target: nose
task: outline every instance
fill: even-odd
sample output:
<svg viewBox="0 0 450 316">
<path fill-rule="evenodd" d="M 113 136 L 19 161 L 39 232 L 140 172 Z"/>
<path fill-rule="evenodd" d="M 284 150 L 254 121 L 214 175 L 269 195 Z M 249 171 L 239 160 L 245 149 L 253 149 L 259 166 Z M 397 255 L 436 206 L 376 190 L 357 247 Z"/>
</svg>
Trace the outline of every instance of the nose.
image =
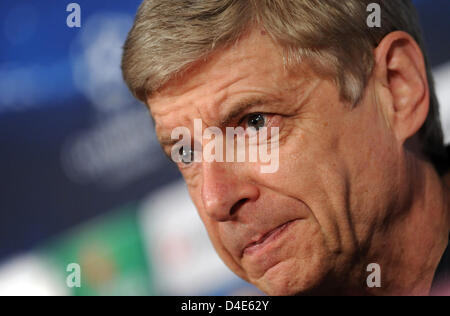
<svg viewBox="0 0 450 316">
<path fill-rule="evenodd" d="M 256 200 L 259 195 L 259 189 L 253 184 L 244 179 L 237 169 L 233 170 L 233 168 L 230 164 L 217 162 L 203 162 L 202 171 L 202 181 L 201 193 L 203 204 L 206 214 L 214 220 L 222 222 L 230 220 L 235 217 L 241 207 L 248 201 Z"/>
</svg>

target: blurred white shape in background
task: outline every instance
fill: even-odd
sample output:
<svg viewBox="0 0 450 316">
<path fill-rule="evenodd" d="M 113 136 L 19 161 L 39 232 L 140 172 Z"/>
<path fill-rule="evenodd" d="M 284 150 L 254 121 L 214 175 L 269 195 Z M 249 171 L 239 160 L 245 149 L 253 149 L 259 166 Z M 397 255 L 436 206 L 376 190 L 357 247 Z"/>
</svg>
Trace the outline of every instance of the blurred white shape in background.
<svg viewBox="0 0 450 316">
<path fill-rule="evenodd" d="M 434 76 L 436 87 L 437 96 L 439 100 L 440 104 L 440 113 L 444 135 L 445 143 L 450 143 L 450 62 L 445 64 L 438 67 L 434 70 Z"/>
<path fill-rule="evenodd" d="M 155 193 L 143 204 L 140 221 L 146 243 L 148 256 L 152 266 L 155 284 L 161 295 L 203 295 L 224 289 L 242 281 L 225 266 L 214 249 L 209 239 L 206 231 L 189 196 L 184 182 L 176 182 Z"/>
<path fill-rule="evenodd" d="M 35 255 L 28 254 L 20 256 L 10 260 L 5 264 L 0 267 L 0 296 L 65 296 L 71 294 L 64 279 L 59 276 L 64 274 L 64 271 L 59 275 L 46 261 Z"/>
</svg>

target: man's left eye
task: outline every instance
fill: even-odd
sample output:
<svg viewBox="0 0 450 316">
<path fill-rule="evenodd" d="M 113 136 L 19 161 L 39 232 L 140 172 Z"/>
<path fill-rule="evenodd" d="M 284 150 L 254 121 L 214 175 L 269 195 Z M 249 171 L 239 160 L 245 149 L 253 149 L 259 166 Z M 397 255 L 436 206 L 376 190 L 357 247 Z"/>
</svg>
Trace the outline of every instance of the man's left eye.
<svg viewBox="0 0 450 316">
<path fill-rule="evenodd" d="M 266 116 L 264 114 L 260 113 L 254 113 L 256 114 L 251 114 L 246 117 L 244 121 L 245 121 L 246 127 L 254 128 L 257 131 L 265 126 L 267 122 Z"/>
</svg>

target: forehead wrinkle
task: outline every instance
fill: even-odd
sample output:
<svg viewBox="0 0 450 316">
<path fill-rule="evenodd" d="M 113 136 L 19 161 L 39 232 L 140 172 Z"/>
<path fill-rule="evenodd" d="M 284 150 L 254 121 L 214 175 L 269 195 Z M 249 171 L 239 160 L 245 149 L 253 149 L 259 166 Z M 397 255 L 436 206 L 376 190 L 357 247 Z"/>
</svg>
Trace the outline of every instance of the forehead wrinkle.
<svg viewBox="0 0 450 316">
<path fill-rule="evenodd" d="M 218 84 L 210 89 L 209 89 L 208 94 L 211 95 L 211 100 L 205 101 L 207 102 L 197 104 L 197 110 L 204 123 L 209 127 L 220 123 L 218 119 L 221 111 L 223 107 L 224 103 L 228 98 L 230 94 L 230 89 L 237 83 L 248 77 L 249 76 L 240 74 L 236 77 L 230 78 L 230 79 Z M 222 81 L 228 77 L 229 73 L 222 75 L 213 81 L 219 82 Z"/>
<path fill-rule="evenodd" d="M 237 72 L 235 76 L 227 80 L 230 75 L 229 72 L 212 73 L 209 77 L 206 72 L 198 74 L 193 77 L 189 77 L 189 73 L 183 75 L 190 80 L 186 80 L 185 84 L 176 83 L 173 85 L 169 84 L 165 88 L 154 95 L 149 102 L 158 103 L 158 110 L 153 113 L 159 116 L 165 116 L 171 112 L 178 111 L 192 106 L 196 108 L 196 113 L 207 120 L 216 113 L 218 107 L 226 97 L 228 89 L 241 80 L 248 76 Z M 203 99 L 198 102 L 196 99 L 199 94 L 206 96 L 212 96 L 212 100 Z M 203 74 L 201 82 L 194 82 Z M 189 84 L 188 88 L 185 88 L 186 84 Z M 211 113 L 205 113 L 205 109 Z"/>
<path fill-rule="evenodd" d="M 221 105 L 226 98 L 229 90 L 240 81 L 252 76 L 255 73 L 248 71 L 243 74 L 242 71 L 238 71 L 237 65 L 244 64 L 244 69 L 248 69 L 249 63 L 256 67 L 257 57 L 261 55 L 261 50 L 248 50 L 248 46 L 254 42 L 260 43 L 261 39 L 259 36 L 254 37 L 250 36 L 236 46 L 233 46 L 221 51 L 216 51 L 209 55 L 207 59 L 195 63 L 185 71 L 176 76 L 167 82 L 164 86 L 157 90 L 151 99 L 165 99 L 166 109 L 162 109 L 161 103 L 159 104 L 160 112 L 154 112 L 158 115 L 165 115 L 173 110 L 172 106 L 168 105 L 172 102 L 177 102 L 181 98 L 186 100 L 198 94 L 197 92 L 203 90 L 203 95 L 210 95 L 214 99 L 201 103 L 197 103 L 196 100 L 186 101 L 195 106 L 197 113 L 207 125 L 210 122 L 217 121 L 215 118 L 221 109 Z M 218 100 L 214 97 L 221 91 L 225 92 Z M 188 106 L 183 103 L 174 109 L 176 110 Z M 270 70 L 263 67 L 257 67 L 261 70 L 264 70 L 265 75 Z M 277 46 L 271 43 L 276 49 Z"/>
<path fill-rule="evenodd" d="M 168 114 L 173 112 L 171 111 L 164 114 L 158 114 L 162 116 L 157 122 L 155 126 L 156 131 L 158 139 L 161 144 L 172 144 L 171 138 L 172 130 L 178 127 L 186 127 L 190 129 L 190 121 L 186 113 L 176 113 L 176 119 L 170 119 L 171 123 L 165 123 L 162 117 L 170 115 Z"/>
</svg>

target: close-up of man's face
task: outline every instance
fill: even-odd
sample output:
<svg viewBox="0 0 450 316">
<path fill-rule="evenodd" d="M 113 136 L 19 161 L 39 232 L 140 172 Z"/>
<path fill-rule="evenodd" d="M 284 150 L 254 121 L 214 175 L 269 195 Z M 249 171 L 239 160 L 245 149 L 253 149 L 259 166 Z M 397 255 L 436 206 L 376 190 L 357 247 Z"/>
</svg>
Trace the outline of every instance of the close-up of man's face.
<svg viewBox="0 0 450 316">
<path fill-rule="evenodd" d="M 192 122 L 197 118 L 201 118 L 204 126 L 216 126 L 220 128 L 251 125 L 253 116 L 260 114 L 266 127 L 278 126 L 280 165 L 277 172 L 266 174 L 260 172 L 259 163 L 243 162 L 193 162 L 179 165 L 192 198 L 207 229 L 215 248 L 228 266 L 240 276 L 272 294 L 291 294 L 310 289 L 326 279 L 340 273 L 347 273 L 356 253 L 369 242 L 393 208 L 400 206 L 399 195 L 401 191 L 395 171 L 399 165 L 401 145 L 386 122 L 382 108 L 375 101 L 379 83 L 371 82 L 363 101 L 355 108 L 340 101 L 339 91 L 333 82 L 314 73 L 306 62 L 296 69 L 290 70 L 283 66 L 282 51 L 260 29 L 255 29 L 236 45 L 214 55 L 176 80 L 166 85 L 148 101 L 156 124 L 157 135 L 161 138 L 170 138 L 171 131 L 178 126 L 187 126 L 193 130 Z M 220 123 L 243 102 L 251 104 L 224 126 Z M 164 150 L 170 155 L 170 145 Z"/>
<path fill-rule="evenodd" d="M 145 90 L 145 102 L 155 123 L 156 134 L 165 153 L 176 162 L 216 251 L 231 270 L 269 295 L 324 294 L 423 294 L 429 291 L 438 262 L 448 242 L 448 204 L 446 188 L 432 163 L 434 153 L 442 152 L 442 133 L 437 118 L 432 122 L 437 106 L 423 51 L 417 39 L 407 32 L 393 27 L 382 35 L 359 20 L 355 22 L 363 36 L 352 28 L 342 29 L 342 21 L 330 15 L 333 9 L 343 16 L 353 1 L 311 8 L 308 1 L 290 2 L 265 1 L 260 3 L 233 3 L 214 19 L 194 6 L 183 4 L 193 17 L 185 19 L 194 34 L 179 35 L 189 27 L 177 23 L 168 8 L 154 6 L 161 16 L 148 13 L 150 39 L 155 37 L 154 52 L 160 52 L 166 46 L 184 50 L 188 57 L 202 43 L 204 53 L 197 52 L 197 58 L 185 57 L 185 63 L 175 67 L 182 55 L 178 50 L 167 52 L 169 57 L 147 54 L 154 64 L 152 77 L 135 47 L 140 47 L 142 54 L 151 48 L 139 28 L 132 29 L 126 44 L 123 64 L 124 76 L 138 98 Z M 232 147 L 250 148 L 256 134 L 269 130 L 267 137 L 261 137 L 278 159 L 272 172 L 261 172 L 267 161 L 252 161 L 247 153 L 244 160 L 195 159 L 210 151 L 212 142 L 227 154 L 231 145 L 216 141 L 230 128 L 243 128 L 246 141 L 244 145 L 232 136 Z M 228 27 L 227 13 L 235 18 L 253 7 L 260 11 L 254 21 L 239 29 L 239 36 L 215 48 L 216 38 L 211 34 L 212 47 L 207 48 L 206 34 L 194 21 L 217 23 L 217 36 L 231 36 L 220 33 L 221 22 Z M 366 284 L 367 271 L 372 264 L 383 267 L 384 289 L 368 288 Z M 309 19 L 311 31 L 316 26 L 317 40 L 299 18 L 285 12 L 296 11 Z M 403 6 L 412 12 L 411 3 L 404 1 L 400 5 L 390 3 L 390 10 L 398 10 Z M 179 128 L 186 128 L 189 139 L 179 143 Z M 333 19 L 335 33 L 320 27 Z M 174 159 L 174 153 L 187 154 L 189 159 Z M 145 2 L 141 10 L 151 12 L 151 2 Z M 145 12 L 134 23 L 145 25 Z M 353 35 L 361 42 L 360 48 L 349 40 Z M 153 31 L 154 25 L 161 26 L 161 34 Z M 214 137 L 205 131 L 215 129 Z M 164 26 L 172 22 L 174 30 Z M 215 2 L 205 5 L 215 9 Z M 310 17 L 315 14 L 320 23 Z M 353 47 L 346 50 L 345 43 Z"/>
</svg>

